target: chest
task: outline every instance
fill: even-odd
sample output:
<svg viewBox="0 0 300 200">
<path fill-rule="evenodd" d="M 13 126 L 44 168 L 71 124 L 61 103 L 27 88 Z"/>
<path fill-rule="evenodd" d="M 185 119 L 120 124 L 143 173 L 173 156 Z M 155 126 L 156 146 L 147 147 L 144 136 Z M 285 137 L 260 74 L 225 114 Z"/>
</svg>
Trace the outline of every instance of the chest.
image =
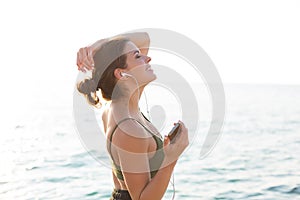
<svg viewBox="0 0 300 200">
<path fill-rule="evenodd" d="M 147 121 L 146 120 L 144 121 L 140 120 L 143 122 L 141 122 L 145 132 L 143 133 L 147 133 L 148 147 L 147 147 L 149 155 L 148 154 L 149 158 L 152 158 L 155 154 L 156 153 L 158 148 L 161 148 L 163 142 L 162 137 L 154 125 Z M 111 135 L 114 130 L 114 126 L 115 128 L 117 124 L 112 121 L 107 121 L 110 123 L 104 124 L 106 136 L 107 137 L 109 141 L 111 136 Z"/>
</svg>

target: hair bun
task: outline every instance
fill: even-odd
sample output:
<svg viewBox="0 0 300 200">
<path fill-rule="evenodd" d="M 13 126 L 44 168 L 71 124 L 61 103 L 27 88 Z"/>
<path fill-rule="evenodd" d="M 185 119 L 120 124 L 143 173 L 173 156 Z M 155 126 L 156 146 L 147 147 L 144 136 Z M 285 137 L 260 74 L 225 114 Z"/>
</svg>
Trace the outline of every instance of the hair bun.
<svg viewBox="0 0 300 200">
<path fill-rule="evenodd" d="M 84 94 L 90 94 L 92 92 L 96 92 L 97 88 L 97 85 L 94 80 L 90 78 L 87 78 L 85 79 L 79 83 L 77 87 L 80 92 Z"/>
</svg>

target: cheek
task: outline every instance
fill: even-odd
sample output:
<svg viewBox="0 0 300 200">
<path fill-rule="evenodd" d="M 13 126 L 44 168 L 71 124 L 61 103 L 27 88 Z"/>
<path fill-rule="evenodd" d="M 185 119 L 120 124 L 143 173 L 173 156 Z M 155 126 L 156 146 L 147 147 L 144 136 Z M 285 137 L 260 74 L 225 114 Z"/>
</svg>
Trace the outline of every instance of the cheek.
<svg viewBox="0 0 300 200">
<path fill-rule="evenodd" d="M 146 63 L 141 60 L 136 60 L 135 62 L 136 66 L 141 66 L 141 67 L 145 65 L 145 64 Z"/>
<path fill-rule="evenodd" d="M 142 61 L 134 59 L 129 59 L 131 60 L 127 60 L 127 65 L 129 69 L 131 69 L 144 65 L 144 63 Z"/>
<path fill-rule="evenodd" d="M 143 74 L 145 71 L 145 65 L 144 63 L 135 61 L 136 62 L 132 62 L 130 67 L 131 71 L 137 74 Z"/>
</svg>

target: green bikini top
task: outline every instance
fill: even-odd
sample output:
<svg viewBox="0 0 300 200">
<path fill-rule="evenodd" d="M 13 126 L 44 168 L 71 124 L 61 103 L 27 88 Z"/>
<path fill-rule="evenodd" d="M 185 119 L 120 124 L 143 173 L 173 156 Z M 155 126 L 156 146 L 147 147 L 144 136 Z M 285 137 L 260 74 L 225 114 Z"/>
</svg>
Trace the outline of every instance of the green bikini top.
<svg viewBox="0 0 300 200">
<path fill-rule="evenodd" d="M 120 124 L 125 121 L 129 120 L 133 120 L 139 123 L 143 128 L 150 133 L 155 141 L 157 146 L 156 151 L 153 157 L 149 159 L 150 173 L 151 178 L 153 178 L 156 174 L 162 163 L 164 159 L 164 153 L 162 149 L 163 147 L 163 141 L 156 135 L 150 131 L 147 127 L 137 120 L 133 118 L 125 118 L 120 121 L 113 130 L 113 131 L 110 137 L 110 144 L 108 145 L 108 149 L 112 162 L 113 171 L 117 178 L 124 181 L 124 178 L 121 167 L 115 163 L 111 152 L 111 148 L 112 138 L 115 131 Z M 146 120 L 150 122 L 147 118 L 143 115 Z"/>
</svg>

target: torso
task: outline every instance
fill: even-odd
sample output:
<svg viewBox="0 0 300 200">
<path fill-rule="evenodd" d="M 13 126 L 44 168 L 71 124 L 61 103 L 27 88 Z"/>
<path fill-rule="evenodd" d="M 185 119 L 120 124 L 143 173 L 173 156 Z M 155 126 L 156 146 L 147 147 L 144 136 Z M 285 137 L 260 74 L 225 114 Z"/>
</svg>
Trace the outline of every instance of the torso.
<svg viewBox="0 0 300 200">
<path fill-rule="evenodd" d="M 110 112 L 110 110 L 108 107 L 103 113 L 102 118 L 104 127 L 105 135 L 106 133 L 106 138 L 110 138 L 111 135 L 113 130 L 116 126 L 118 122 L 115 121 L 114 118 Z M 133 117 L 142 123 L 153 133 L 158 136 L 160 136 L 160 134 L 156 128 L 149 122 L 143 117 L 141 116 L 142 115 Z M 116 189 L 117 189 L 128 190 L 124 181 L 118 179 L 114 173 L 112 173 L 113 177 L 114 185 Z M 149 134 L 148 141 L 149 140 L 148 152 L 155 152 L 156 148 L 157 148 L 156 142 L 153 140 L 151 135 L 150 134 L 151 133 L 146 133 Z M 112 150 L 112 155 L 115 159 L 116 158 L 118 157 L 116 152 Z M 119 138 L 115 137 L 114 136 L 112 142 L 116 141 Z M 154 153 L 150 154 L 149 153 L 149 158 L 153 157 Z M 117 158 L 116 161 L 118 162 Z"/>
</svg>

